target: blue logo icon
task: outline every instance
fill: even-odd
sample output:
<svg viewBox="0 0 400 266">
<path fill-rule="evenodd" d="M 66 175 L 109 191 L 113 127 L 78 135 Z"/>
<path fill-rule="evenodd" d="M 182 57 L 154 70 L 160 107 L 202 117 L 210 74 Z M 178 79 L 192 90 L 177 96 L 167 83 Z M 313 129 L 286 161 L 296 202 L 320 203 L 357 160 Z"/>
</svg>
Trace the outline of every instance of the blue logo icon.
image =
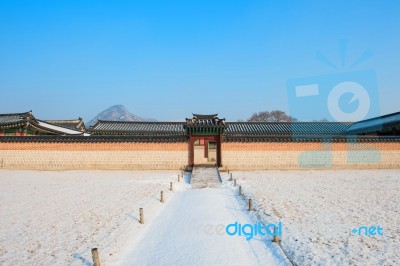
<svg viewBox="0 0 400 266">
<path fill-rule="evenodd" d="M 345 71 L 345 61 L 347 50 L 347 41 L 340 41 L 339 46 L 340 50 L 342 71 L 331 74 L 291 79 L 287 81 L 287 88 L 290 116 L 297 118 L 300 121 L 316 121 L 327 120 L 333 122 L 355 122 L 366 119 L 380 116 L 379 101 L 375 71 L 371 69 L 354 71 Z M 306 151 L 301 154 L 299 158 L 299 166 L 306 168 L 330 168 L 333 162 L 332 153 L 332 140 L 328 139 L 322 144 L 322 150 Z M 361 151 L 350 139 L 348 142 L 347 163 L 379 163 L 381 157 L 380 152 L 372 147 L 366 147 Z M 321 53 L 318 53 L 316 58 L 323 63 L 335 69 L 339 68 Z M 365 51 L 349 68 L 350 69 L 367 59 L 373 54 L 369 51 Z M 293 139 L 303 134 L 294 125 L 291 130 Z"/>
</svg>

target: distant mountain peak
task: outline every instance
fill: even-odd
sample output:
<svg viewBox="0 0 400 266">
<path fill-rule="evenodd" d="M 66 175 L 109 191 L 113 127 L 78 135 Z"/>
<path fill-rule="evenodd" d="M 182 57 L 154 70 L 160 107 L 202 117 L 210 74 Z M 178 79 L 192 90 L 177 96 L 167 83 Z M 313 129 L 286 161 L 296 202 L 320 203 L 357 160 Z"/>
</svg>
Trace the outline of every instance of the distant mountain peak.
<svg viewBox="0 0 400 266">
<path fill-rule="evenodd" d="M 100 113 L 86 124 L 89 126 L 94 125 L 97 121 L 98 120 L 119 121 L 155 121 L 154 119 L 150 119 L 142 118 L 129 112 L 127 108 L 126 108 L 122 105 L 118 104 L 120 105 L 114 105 L 108 108 Z"/>
</svg>

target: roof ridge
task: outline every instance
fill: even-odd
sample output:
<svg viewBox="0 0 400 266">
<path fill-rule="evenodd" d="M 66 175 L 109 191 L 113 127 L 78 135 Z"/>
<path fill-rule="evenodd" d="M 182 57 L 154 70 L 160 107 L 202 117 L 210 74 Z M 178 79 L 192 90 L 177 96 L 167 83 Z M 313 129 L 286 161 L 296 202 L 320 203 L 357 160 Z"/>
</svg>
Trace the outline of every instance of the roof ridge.
<svg viewBox="0 0 400 266">
<path fill-rule="evenodd" d="M 308 123 L 313 124 L 354 124 L 354 122 L 343 122 L 321 121 L 314 121 L 316 122 L 310 121 L 295 121 L 291 122 L 285 121 L 280 122 L 264 121 L 247 121 L 242 122 L 225 122 L 228 124 L 304 124 Z"/>
<path fill-rule="evenodd" d="M 31 111 L 20 113 L 14 113 L 0 114 L 0 116 L 8 116 L 19 115 L 23 115 L 32 114 L 32 109 Z"/>
<path fill-rule="evenodd" d="M 99 119 L 96 121 L 106 123 L 128 123 L 126 124 L 133 123 L 151 124 L 185 124 L 185 122 L 176 122 L 170 121 L 172 122 L 166 121 L 168 122 L 162 121 L 122 121 L 104 120 Z"/>
<path fill-rule="evenodd" d="M 376 120 L 388 117 L 395 115 L 396 115 L 400 114 L 400 110 L 399 112 L 396 112 L 387 114 L 380 116 L 375 117 L 363 120 L 362 120 L 352 123 L 355 124 L 361 123 L 369 121 Z"/>
<path fill-rule="evenodd" d="M 41 120 L 44 121 L 59 122 L 79 122 L 83 120 L 80 119 L 69 119 L 71 120 L 67 119 L 63 119 L 53 120 L 49 120 L 45 119 L 47 120 Z"/>
</svg>

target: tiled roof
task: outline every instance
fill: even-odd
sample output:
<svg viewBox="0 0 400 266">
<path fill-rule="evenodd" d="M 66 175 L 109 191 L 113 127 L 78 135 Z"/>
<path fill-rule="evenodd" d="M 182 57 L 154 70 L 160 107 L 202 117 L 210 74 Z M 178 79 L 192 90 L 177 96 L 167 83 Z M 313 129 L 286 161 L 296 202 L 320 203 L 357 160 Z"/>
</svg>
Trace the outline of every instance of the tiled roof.
<svg viewBox="0 0 400 266">
<path fill-rule="evenodd" d="M 86 136 L 80 135 L 76 136 L 72 135 L 63 136 L 57 135 L 43 135 L 39 136 L 4 136 L 0 137 L 0 143 L 30 142 L 33 143 L 84 143 L 92 142 L 97 143 L 106 143 L 123 142 L 127 143 L 132 142 L 187 142 L 187 137 L 182 135 L 170 136 L 116 136 L 118 135 L 110 136 Z M 400 136 L 366 136 L 350 137 L 340 136 L 331 138 L 313 137 L 291 138 L 293 137 L 253 136 L 224 136 L 224 142 L 288 142 L 333 142 L 396 142 L 400 142 Z"/>
<path fill-rule="evenodd" d="M 88 130 L 93 134 L 114 134 L 118 135 L 121 134 L 144 135 L 148 134 L 157 135 L 185 135 L 186 133 L 184 126 L 185 124 L 181 122 L 140 122 L 118 121 L 104 121 L 100 120 Z"/>
<path fill-rule="evenodd" d="M 344 133 L 350 125 L 349 123 L 323 122 L 227 122 L 227 127 L 224 132 L 228 135 L 339 135 Z"/>
<path fill-rule="evenodd" d="M 218 117 L 218 113 L 214 114 L 207 114 L 209 115 L 203 114 L 192 114 L 193 116 L 194 117 L 201 120 L 213 119 Z"/>
<path fill-rule="evenodd" d="M 72 129 L 50 123 L 36 119 L 33 115 L 31 111 L 29 112 L 22 113 L 4 114 L 0 114 L 0 128 L 15 128 L 20 127 L 29 128 L 50 134 L 69 135 L 79 135 L 84 133 L 75 129 Z"/>
<path fill-rule="evenodd" d="M 222 119 L 218 118 L 218 114 L 204 115 L 197 114 L 193 114 L 193 118 L 186 118 L 186 129 L 187 127 L 189 133 L 193 134 L 204 133 L 223 133 L 224 130 L 226 126 L 225 119 Z"/>
<path fill-rule="evenodd" d="M 28 117 L 32 116 L 31 112 L 26 112 L 24 113 L 18 113 L 4 114 L 0 114 L 0 126 L 4 125 L 10 125 L 24 123 L 27 121 Z"/>
<path fill-rule="evenodd" d="M 89 142 L 98 143 L 113 143 L 118 142 L 122 143 L 137 142 L 187 142 L 187 136 L 98 136 L 90 135 L 92 136 L 74 135 L 63 136 L 59 135 L 41 135 L 39 136 L 4 136 L 0 137 L 0 142 L 27 142 L 50 143 L 91 143 Z"/>
<path fill-rule="evenodd" d="M 85 129 L 85 126 L 83 121 L 82 118 L 77 118 L 79 119 L 67 120 L 45 120 L 45 122 L 56 125 L 71 129 L 76 130 L 81 130 L 81 128 Z"/>
<path fill-rule="evenodd" d="M 225 122 L 223 120 L 207 119 L 200 119 L 194 120 L 188 119 L 187 122 L 187 126 L 192 127 L 200 126 L 201 127 L 212 127 L 225 126 Z"/>
<path fill-rule="evenodd" d="M 396 127 L 400 130 L 400 112 L 396 112 L 398 113 L 394 113 L 382 116 L 369 119 L 360 121 L 352 124 L 347 130 L 347 133 L 351 134 L 364 133 L 369 133 L 379 131 L 390 131 L 392 127 Z"/>
<path fill-rule="evenodd" d="M 51 124 L 47 122 L 39 120 L 36 120 L 35 123 L 32 123 L 32 126 L 45 131 L 62 135 L 80 135 L 84 134 L 84 133 L 76 129 L 72 129 L 65 127 L 53 124 Z"/>
<path fill-rule="evenodd" d="M 351 143 L 362 142 L 400 142 L 400 136 L 301 136 L 297 137 L 287 136 L 274 136 L 252 135 L 254 136 L 246 135 L 241 136 L 239 135 L 223 135 L 223 142 L 328 142 L 326 143 L 339 142 Z"/>
</svg>

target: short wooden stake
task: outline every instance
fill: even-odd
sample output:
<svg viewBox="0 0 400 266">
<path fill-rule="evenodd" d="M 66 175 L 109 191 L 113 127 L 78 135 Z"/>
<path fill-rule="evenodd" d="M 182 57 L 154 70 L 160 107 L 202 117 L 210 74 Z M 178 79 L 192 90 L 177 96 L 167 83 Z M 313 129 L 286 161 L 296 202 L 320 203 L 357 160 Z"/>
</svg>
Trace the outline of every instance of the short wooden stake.
<svg viewBox="0 0 400 266">
<path fill-rule="evenodd" d="M 161 192 L 160 195 L 161 193 L 160 198 L 160 202 L 163 203 L 164 203 L 164 194 L 162 190 Z"/>
<path fill-rule="evenodd" d="M 178 175 L 178 182 L 180 182 L 180 175 Z"/>
<path fill-rule="evenodd" d="M 92 255 L 92 259 L 93 259 L 94 266 L 100 266 L 100 259 L 99 257 L 98 250 L 97 248 L 93 248 L 91 251 Z"/>
<path fill-rule="evenodd" d="M 242 188 L 243 187 L 239 186 L 239 196 L 243 195 L 242 194 Z"/>
<path fill-rule="evenodd" d="M 277 243 L 279 243 L 281 241 L 279 236 L 275 235 L 276 231 L 276 227 L 273 227 L 274 235 L 272 241 L 272 242 Z"/>
<path fill-rule="evenodd" d="M 232 173 L 230 173 L 230 180 L 232 180 L 233 176 L 232 178 Z"/>
<path fill-rule="evenodd" d="M 234 179 L 234 187 L 236 187 L 236 179 Z"/>
<path fill-rule="evenodd" d="M 140 222 L 139 220 L 140 224 L 144 224 L 144 217 L 143 208 L 141 208 L 139 209 L 140 215 Z"/>
<path fill-rule="evenodd" d="M 170 182 L 170 191 L 173 191 L 173 182 Z"/>
<path fill-rule="evenodd" d="M 248 204 L 248 211 L 252 211 L 253 207 L 252 209 L 252 199 L 249 199 Z"/>
<path fill-rule="evenodd" d="M 228 175 L 230 172 L 228 168 L 228 170 Z"/>
</svg>

